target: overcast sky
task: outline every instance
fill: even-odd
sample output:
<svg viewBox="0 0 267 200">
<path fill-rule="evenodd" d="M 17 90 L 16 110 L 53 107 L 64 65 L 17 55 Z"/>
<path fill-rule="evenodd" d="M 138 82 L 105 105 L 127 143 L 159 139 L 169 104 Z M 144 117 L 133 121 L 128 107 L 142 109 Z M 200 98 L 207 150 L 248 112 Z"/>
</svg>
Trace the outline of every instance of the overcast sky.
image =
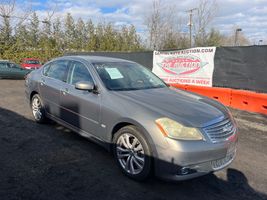
<svg viewBox="0 0 267 200">
<path fill-rule="evenodd" d="M 76 19 L 80 17 L 86 20 L 90 18 L 96 21 L 104 20 L 113 22 L 117 25 L 128 24 L 134 24 L 137 28 L 138 31 L 141 35 L 145 30 L 144 21 L 144 17 L 152 5 L 152 0 L 38 0 L 27 1 L 23 0 L 17 0 L 18 4 L 22 7 L 31 2 L 33 10 L 37 12 L 39 16 L 45 16 L 47 11 L 55 8 L 56 6 L 57 14 L 55 15 L 63 15 L 69 11 Z M 264 40 L 264 43 L 267 44 L 267 0 L 217 0 L 218 8 L 217 14 L 212 24 L 212 26 L 218 29 L 225 34 L 229 34 L 233 31 L 233 27 L 238 27 L 242 28 L 242 32 L 249 38 L 251 42 L 257 44 L 259 40 Z M 185 10 L 196 7 L 198 0 L 160 0 L 165 4 L 174 5 L 178 13 L 186 16 Z M 187 32 L 188 28 L 185 23 L 184 27 L 184 31 Z"/>
</svg>

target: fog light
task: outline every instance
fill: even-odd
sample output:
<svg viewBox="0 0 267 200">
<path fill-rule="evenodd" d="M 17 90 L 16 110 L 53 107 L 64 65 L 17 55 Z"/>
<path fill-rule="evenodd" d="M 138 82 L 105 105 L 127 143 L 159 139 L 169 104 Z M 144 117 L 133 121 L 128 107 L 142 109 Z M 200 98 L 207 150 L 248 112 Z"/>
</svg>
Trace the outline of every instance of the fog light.
<svg viewBox="0 0 267 200">
<path fill-rule="evenodd" d="M 184 175 L 188 174 L 190 169 L 185 167 L 182 167 L 180 170 L 181 175 Z"/>
<path fill-rule="evenodd" d="M 177 176 L 178 175 L 186 175 L 191 174 L 197 172 L 195 169 L 192 169 L 188 167 L 180 167 L 178 170 Z"/>
</svg>

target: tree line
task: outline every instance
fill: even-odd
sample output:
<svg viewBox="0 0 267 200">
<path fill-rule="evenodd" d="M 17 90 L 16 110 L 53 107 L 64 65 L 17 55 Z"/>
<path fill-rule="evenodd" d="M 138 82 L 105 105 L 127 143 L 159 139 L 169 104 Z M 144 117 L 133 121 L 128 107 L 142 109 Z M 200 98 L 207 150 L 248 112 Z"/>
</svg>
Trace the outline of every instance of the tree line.
<svg viewBox="0 0 267 200">
<path fill-rule="evenodd" d="M 189 48 L 191 43 L 195 46 L 232 46 L 236 38 L 236 27 L 233 27 L 233 32 L 227 36 L 220 33 L 220 31 L 211 27 L 211 22 L 214 20 L 218 7 L 216 0 L 199 0 L 192 14 L 192 20 L 190 23 L 192 30 L 192 42 L 189 41 L 189 33 L 183 29 L 188 28 L 188 17 L 176 12 L 175 5 L 164 3 L 160 0 L 153 0 L 151 4 L 151 9 L 148 10 L 143 18 L 148 34 L 141 38 L 134 25 L 129 25 L 117 26 L 113 23 L 104 21 L 95 23 L 90 19 L 86 21 L 82 19 L 74 20 L 73 16 L 68 12 L 63 18 L 58 17 L 54 17 L 54 11 L 47 11 L 46 19 L 40 20 L 37 14 L 29 10 L 20 16 L 16 16 L 15 8 L 16 6 L 16 0 L 3 0 L 5 4 L 0 4 L 0 59 L 8 59 L 19 63 L 22 58 L 29 57 L 34 57 L 39 58 L 44 62 L 54 57 L 64 54 L 64 52 L 75 51 L 131 51 L 154 50 L 161 50 Z M 242 33 L 238 33 L 238 45 L 248 45 L 249 41 Z"/>
<path fill-rule="evenodd" d="M 111 23 L 100 22 L 94 24 L 92 20 L 85 21 L 79 18 L 76 22 L 70 13 L 67 13 L 63 20 L 58 17 L 53 20 L 47 18 L 41 22 L 34 11 L 33 14 L 29 16 L 28 20 L 23 23 L 19 23 L 13 30 L 10 24 L 9 18 L 2 16 L 4 22 L 1 26 L 0 39 L 1 42 L 0 47 L 0 57 L 3 59 L 9 59 L 18 62 L 25 57 L 35 57 L 39 58 L 44 62 L 52 58 L 63 54 L 63 52 L 70 51 L 139 51 L 144 49 L 140 37 L 137 33 L 135 26 L 131 25 L 125 25 L 118 27 Z"/>
</svg>

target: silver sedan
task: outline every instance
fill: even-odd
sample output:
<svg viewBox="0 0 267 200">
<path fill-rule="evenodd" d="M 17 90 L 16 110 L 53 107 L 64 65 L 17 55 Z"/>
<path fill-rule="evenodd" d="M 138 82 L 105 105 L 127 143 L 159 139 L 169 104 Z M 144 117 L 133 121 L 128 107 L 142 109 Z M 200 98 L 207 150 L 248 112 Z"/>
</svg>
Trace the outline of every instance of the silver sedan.
<svg viewBox="0 0 267 200">
<path fill-rule="evenodd" d="M 136 180 L 144 180 L 153 172 L 159 177 L 170 180 L 183 180 L 196 177 L 225 168 L 232 162 L 236 154 L 237 132 L 236 125 L 230 113 L 222 104 L 208 98 L 167 86 L 164 82 L 150 71 L 136 63 L 120 59 L 90 56 L 66 56 L 52 60 L 39 69 L 32 72 L 26 77 L 26 96 L 30 103 L 35 122 L 44 123 L 49 119 L 55 121 L 87 138 L 94 140 L 113 152 L 117 164 L 124 174 Z"/>
</svg>

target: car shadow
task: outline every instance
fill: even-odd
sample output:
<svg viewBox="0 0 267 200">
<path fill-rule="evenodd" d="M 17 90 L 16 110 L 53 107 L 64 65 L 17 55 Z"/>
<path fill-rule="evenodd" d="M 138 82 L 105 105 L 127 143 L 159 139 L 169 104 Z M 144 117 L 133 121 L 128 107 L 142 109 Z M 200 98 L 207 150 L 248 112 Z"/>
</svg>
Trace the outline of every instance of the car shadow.
<svg viewBox="0 0 267 200">
<path fill-rule="evenodd" d="M 146 182 L 138 182 L 130 179 L 123 175 L 120 171 L 112 157 L 104 148 L 79 136 L 73 132 L 57 124 L 53 123 L 43 125 L 35 123 L 30 116 L 23 116 L 10 110 L 5 109 L 0 107 L 0 164 L 1 168 L 0 179 L 0 194 L 1 200 L 10 199 L 58 199 L 62 200 L 67 199 L 125 199 L 129 200 L 134 199 L 213 199 L 267 199 L 267 195 L 259 192 L 250 186 L 245 174 L 239 169 L 229 168 L 217 174 L 211 174 L 191 180 L 179 182 L 166 182 L 152 176 Z"/>
<path fill-rule="evenodd" d="M 166 190 L 169 195 L 178 193 L 176 190 L 179 188 L 179 195 L 184 196 L 189 199 L 267 199 L 267 195 L 259 192 L 254 189 L 250 186 L 246 177 L 242 172 L 237 169 L 229 168 L 224 171 L 226 177 L 220 177 L 214 173 L 209 174 L 204 176 L 189 180 L 185 181 L 177 182 L 169 182 L 163 181 L 157 180 L 159 181 L 152 180 L 152 182 L 155 182 L 160 191 L 164 191 Z"/>
</svg>

